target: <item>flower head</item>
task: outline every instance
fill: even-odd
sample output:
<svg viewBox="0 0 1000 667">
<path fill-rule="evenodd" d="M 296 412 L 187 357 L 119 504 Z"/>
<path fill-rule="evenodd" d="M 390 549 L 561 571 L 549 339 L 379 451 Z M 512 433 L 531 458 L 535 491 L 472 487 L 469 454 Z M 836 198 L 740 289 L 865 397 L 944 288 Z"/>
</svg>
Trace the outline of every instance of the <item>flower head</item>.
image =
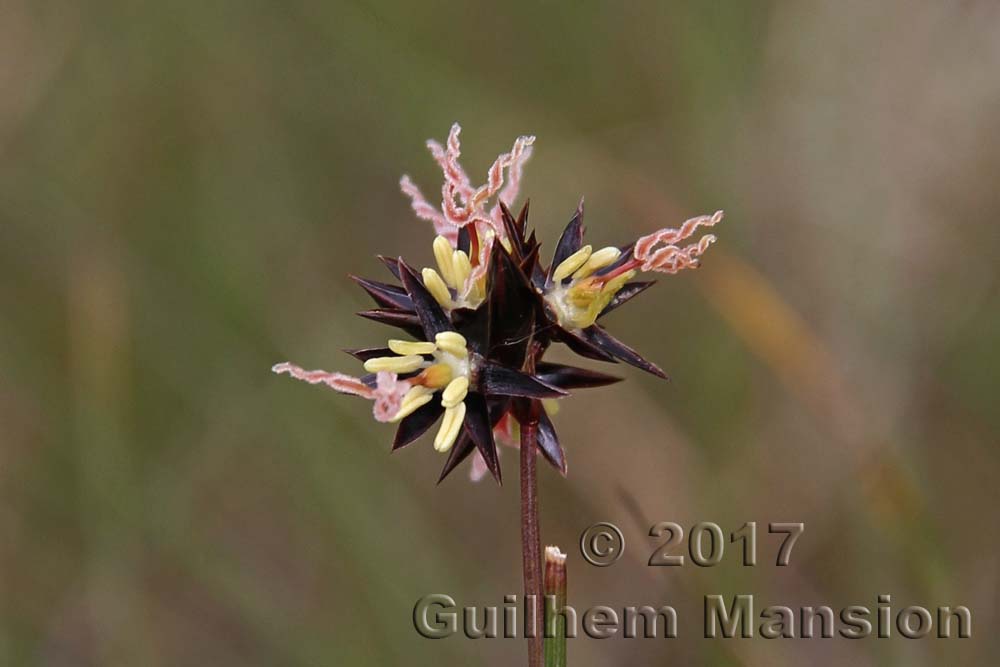
<svg viewBox="0 0 1000 667">
<path fill-rule="evenodd" d="M 495 239 L 503 240 L 504 232 L 501 222 L 500 202 L 511 202 L 517 197 L 523 166 L 531 154 L 535 136 L 522 136 L 516 139 L 510 152 L 499 155 L 488 171 L 486 183 L 475 187 L 458 160 L 461 154 L 459 136 L 462 128 L 456 122 L 452 127 L 444 147 L 434 140 L 428 140 L 427 146 L 443 171 L 444 179 L 439 210 L 430 205 L 417 186 L 405 174 L 400 181 L 401 190 L 410 197 L 413 210 L 419 217 L 432 222 L 437 233 L 453 246 L 457 243 L 459 232 L 466 228 L 474 241 L 469 269 L 456 289 L 464 296 L 473 291 L 485 276 L 490 250 Z M 486 210 L 494 198 L 490 211 Z"/>
<path fill-rule="evenodd" d="M 713 226 L 722 220 L 722 212 L 689 220 L 676 229 L 662 229 L 624 247 L 593 248 L 583 244 L 583 205 L 579 206 L 557 244 L 551 263 L 545 268 L 539 258 L 540 245 L 534 233 L 527 233 L 528 204 L 515 217 L 506 206 L 517 196 L 523 165 L 530 155 L 534 137 L 520 137 L 509 152 L 499 156 L 488 171 L 486 184 L 473 186 L 460 162 L 459 126 L 455 124 L 444 147 L 432 140 L 427 144 L 445 175 L 440 210 L 431 205 L 406 175 L 400 182 L 417 216 L 433 222 L 437 235 L 432 244 L 435 266 L 416 271 L 402 259 L 380 258 L 398 284 L 351 276 L 373 299 L 378 307 L 358 314 L 404 331 L 411 339 L 391 338 L 381 347 L 348 350 L 368 372 L 360 377 L 322 371 L 307 371 L 286 362 L 273 367 L 273 371 L 374 401 L 373 413 L 377 421 L 398 423 L 393 451 L 413 442 L 438 422 L 433 449 L 448 455 L 439 482 L 475 451 L 473 477 L 487 471 L 501 481 L 497 440 L 513 443 L 519 422 L 529 418 L 538 423 L 538 447 L 543 456 L 565 475 L 566 459 L 543 400 L 564 397 L 573 389 L 606 385 L 620 379 L 596 371 L 543 361 L 545 351 L 559 341 L 583 356 L 609 362 L 623 361 L 664 378 L 663 371 L 597 325 L 597 321 L 653 284 L 632 281 L 639 271 L 673 273 L 698 266 L 698 259 L 715 239 L 711 234 L 687 245 L 679 245 L 702 227 Z"/>
</svg>

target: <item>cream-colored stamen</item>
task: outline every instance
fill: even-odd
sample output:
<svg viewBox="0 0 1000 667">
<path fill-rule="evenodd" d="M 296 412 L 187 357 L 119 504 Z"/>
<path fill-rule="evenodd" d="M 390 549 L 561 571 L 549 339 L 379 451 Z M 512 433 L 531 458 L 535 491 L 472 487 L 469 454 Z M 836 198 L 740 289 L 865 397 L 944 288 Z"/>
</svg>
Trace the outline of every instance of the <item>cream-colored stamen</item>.
<svg viewBox="0 0 1000 667">
<path fill-rule="evenodd" d="M 435 450 L 443 453 L 449 451 L 454 444 L 460 432 L 466 413 L 466 407 L 465 403 L 460 403 L 454 407 L 446 409 L 439 429 L 435 438 L 434 445 Z"/>
<path fill-rule="evenodd" d="M 437 348 L 436 344 L 432 342 L 414 341 L 408 341 L 396 339 L 389 339 L 388 346 L 391 351 L 397 354 L 406 356 L 411 355 L 417 355 L 432 354 Z"/>
<path fill-rule="evenodd" d="M 572 275 L 573 281 L 590 276 L 596 271 L 609 265 L 616 261 L 622 253 L 617 247 L 606 247 L 592 253 L 585 263 Z"/>
<path fill-rule="evenodd" d="M 399 410 L 391 421 L 397 422 L 408 416 L 429 402 L 433 397 L 433 391 L 421 386 L 414 386 L 406 393 L 401 401 Z"/>
<path fill-rule="evenodd" d="M 577 270 L 587 262 L 592 253 L 592 246 L 585 245 L 560 263 L 553 273 L 553 280 L 558 282 L 564 279 Z"/>
<path fill-rule="evenodd" d="M 612 279 L 606 283 L 602 289 L 602 294 L 609 294 L 613 295 L 620 291 L 625 284 L 636 276 L 636 270 L 630 270 Z"/>
<path fill-rule="evenodd" d="M 452 408 L 463 402 L 468 392 L 469 384 L 469 379 L 464 376 L 460 376 L 453 379 L 447 386 L 442 393 L 441 404 L 444 408 Z"/>
<path fill-rule="evenodd" d="M 433 250 L 435 258 L 440 274 L 449 287 L 455 288 L 459 287 L 454 278 L 453 257 L 453 248 L 445 237 L 438 235 L 433 242 Z"/>
<path fill-rule="evenodd" d="M 425 286 L 438 303 L 444 307 L 449 308 L 453 305 L 450 293 L 447 286 L 441 276 L 433 269 L 425 267 L 422 271 L 422 275 Z"/>
<path fill-rule="evenodd" d="M 441 332 L 436 335 L 435 341 L 439 349 L 460 358 L 464 358 L 468 356 L 467 343 L 465 337 L 456 332 L 449 331 L 447 332 Z"/>
<path fill-rule="evenodd" d="M 453 273 L 453 277 L 457 289 L 461 292 L 472 270 L 471 263 L 468 255 L 463 251 L 459 250 L 455 250 L 452 257 Z"/>
<path fill-rule="evenodd" d="M 604 277 L 592 275 L 573 280 L 568 286 L 554 285 L 545 295 L 546 301 L 556 312 L 560 324 L 577 329 L 584 329 L 592 325 L 626 283 L 636 276 L 636 270 L 629 270 L 604 282 Z"/>
<path fill-rule="evenodd" d="M 392 357 L 378 357 L 370 359 L 364 362 L 364 366 L 365 370 L 371 373 L 375 373 L 385 371 L 397 373 L 408 373 L 418 370 L 424 362 L 423 357 L 416 355 L 408 355 L 410 356 Z"/>
</svg>

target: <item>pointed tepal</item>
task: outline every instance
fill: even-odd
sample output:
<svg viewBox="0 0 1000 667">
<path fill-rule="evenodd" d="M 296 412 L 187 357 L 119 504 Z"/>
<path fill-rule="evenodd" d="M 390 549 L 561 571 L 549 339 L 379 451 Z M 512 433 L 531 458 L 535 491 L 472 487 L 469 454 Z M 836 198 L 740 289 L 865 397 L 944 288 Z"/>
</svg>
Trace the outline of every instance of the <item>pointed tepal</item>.
<svg viewBox="0 0 1000 667">
<path fill-rule="evenodd" d="M 584 203 L 582 198 L 576 211 L 564 230 L 558 242 L 548 274 L 548 280 L 551 284 L 555 269 L 573 254 L 577 252 L 582 246 L 584 237 L 583 216 Z"/>
<path fill-rule="evenodd" d="M 412 300 L 415 312 L 423 328 L 427 340 L 434 340 L 436 335 L 453 329 L 450 321 L 441 306 L 429 292 L 413 269 L 400 257 L 398 262 L 404 287 Z"/>
</svg>

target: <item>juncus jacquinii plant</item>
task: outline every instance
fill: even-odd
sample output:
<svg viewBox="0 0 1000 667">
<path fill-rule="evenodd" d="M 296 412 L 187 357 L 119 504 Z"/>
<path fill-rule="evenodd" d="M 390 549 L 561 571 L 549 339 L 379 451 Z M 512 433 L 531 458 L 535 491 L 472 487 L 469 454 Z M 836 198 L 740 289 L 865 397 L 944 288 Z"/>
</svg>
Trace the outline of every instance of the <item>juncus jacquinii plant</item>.
<svg viewBox="0 0 1000 667">
<path fill-rule="evenodd" d="M 508 207 L 517 197 L 524 165 L 531 154 L 534 136 L 518 137 L 509 153 L 501 154 L 489 169 L 485 183 L 474 187 L 460 163 L 459 125 L 455 123 L 444 146 L 429 140 L 428 147 L 444 173 L 440 207 L 432 205 L 406 175 L 399 182 L 417 216 L 432 223 L 437 235 L 432 244 L 434 266 L 417 271 L 402 259 L 380 258 L 398 284 L 353 277 L 378 306 L 359 315 L 401 329 L 410 339 L 390 338 L 384 346 L 347 350 L 362 363 L 367 374 L 358 377 L 319 370 L 308 371 L 286 362 L 275 365 L 272 370 L 374 401 L 375 420 L 398 423 L 392 450 L 407 446 L 439 422 L 432 446 L 446 457 L 439 482 L 474 452 L 473 476 L 487 469 L 499 484 L 502 475 L 495 441 L 520 442 L 525 590 L 541 602 L 534 449 L 565 476 L 567 469 L 565 456 L 543 400 L 566 397 L 571 390 L 611 384 L 620 378 L 583 368 L 542 361 L 552 343 L 563 343 L 581 356 L 606 362 L 624 362 L 660 377 L 666 377 L 660 368 L 608 333 L 598 321 L 653 284 L 634 280 L 640 272 L 674 273 L 695 267 L 715 237 L 707 234 L 688 244 L 683 242 L 722 221 L 722 211 L 688 220 L 677 229 L 664 228 L 624 246 L 595 249 L 584 242 L 582 201 L 557 243 L 550 264 L 543 265 L 535 232 L 528 232 L 528 204 L 515 216 Z M 540 660 L 540 636 L 531 645 L 529 665 Z"/>
</svg>

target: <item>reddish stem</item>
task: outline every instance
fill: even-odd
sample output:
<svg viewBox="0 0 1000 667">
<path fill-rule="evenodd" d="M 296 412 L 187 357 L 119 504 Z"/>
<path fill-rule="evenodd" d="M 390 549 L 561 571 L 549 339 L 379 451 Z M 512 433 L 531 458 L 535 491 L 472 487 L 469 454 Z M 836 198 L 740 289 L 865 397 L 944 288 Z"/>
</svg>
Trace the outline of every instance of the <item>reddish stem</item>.
<svg viewBox="0 0 1000 667">
<path fill-rule="evenodd" d="M 521 498 L 521 529 L 525 601 L 524 612 L 526 616 L 525 627 L 529 644 L 528 651 L 528 667 L 541 667 L 543 655 L 542 617 L 543 611 L 541 549 L 538 513 L 536 463 L 537 435 L 538 423 L 537 419 L 536 404 L 530 412 L 532 416 L 520 424 L 520 476 Z M 532 632 L 528 632 L 530 619 Z"/>
</svg>

